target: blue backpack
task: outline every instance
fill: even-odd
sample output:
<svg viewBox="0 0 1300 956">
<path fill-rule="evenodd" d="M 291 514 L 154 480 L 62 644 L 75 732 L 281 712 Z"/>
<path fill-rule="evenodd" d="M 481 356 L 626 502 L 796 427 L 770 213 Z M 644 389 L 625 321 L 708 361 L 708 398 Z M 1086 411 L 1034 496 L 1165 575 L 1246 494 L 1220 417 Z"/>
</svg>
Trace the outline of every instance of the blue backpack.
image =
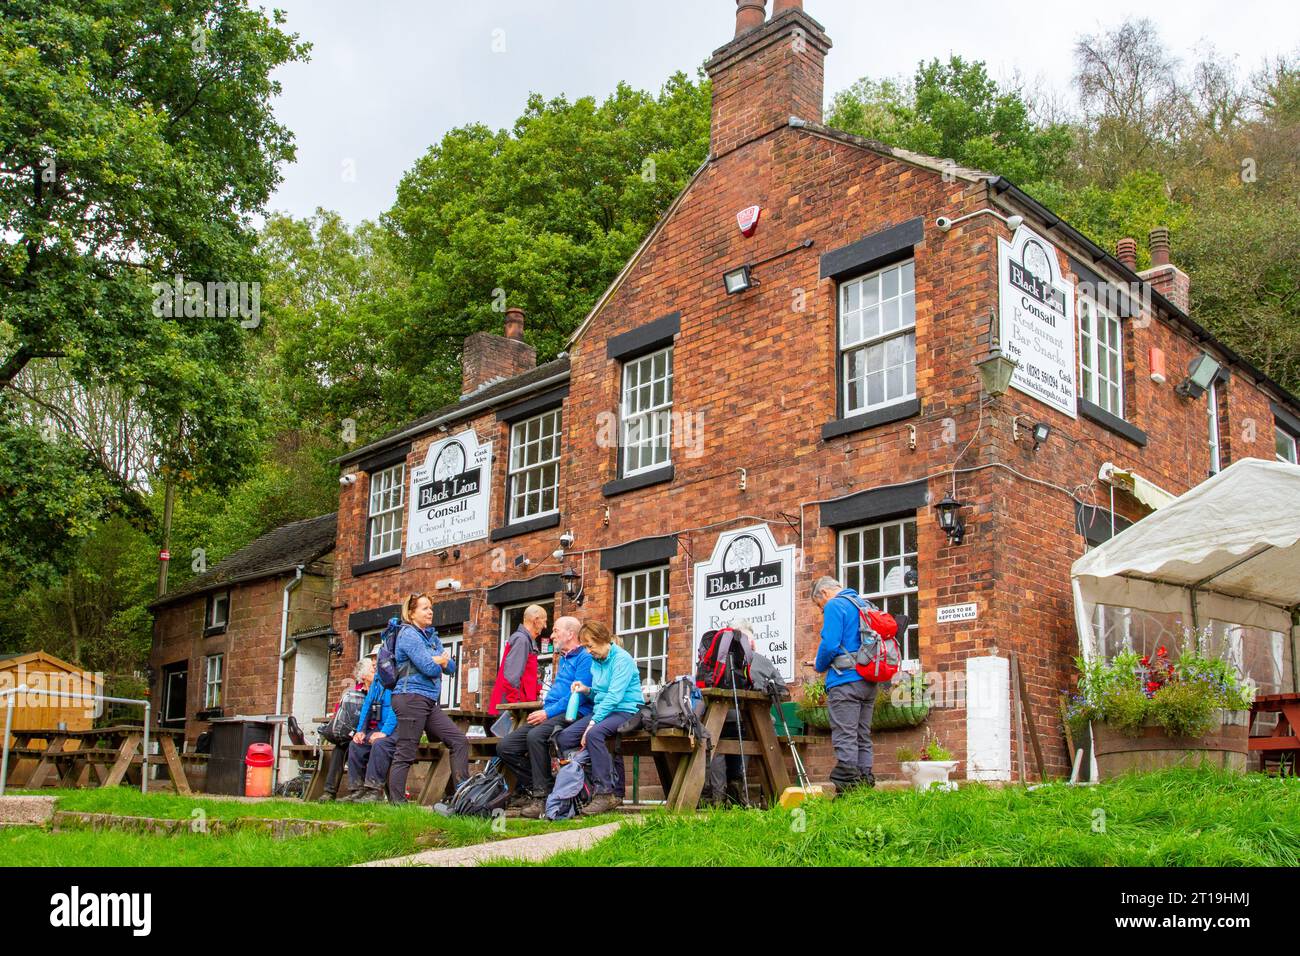
<svg viewBox="0 0 1300 956">
<path fill-rule="evenodd" d="M 401 621 L 397 618 L 392 618 L 381 636 L 379 646 L 376 663 L 376 679 L 385 690 L 393 690 L 399 678 L 399 668 L 396 661 L 396 640 L 401 627 Z"/>
</svg>

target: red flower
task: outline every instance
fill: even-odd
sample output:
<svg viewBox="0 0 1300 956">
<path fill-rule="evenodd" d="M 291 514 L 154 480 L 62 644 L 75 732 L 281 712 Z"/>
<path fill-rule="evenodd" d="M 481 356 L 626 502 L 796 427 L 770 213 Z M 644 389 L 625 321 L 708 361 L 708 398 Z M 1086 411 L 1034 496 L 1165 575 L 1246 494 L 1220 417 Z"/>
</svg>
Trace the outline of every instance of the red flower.
<svg viewBox="0 0 1300 956">
<path fill-rule="evenodd" d="M 1150 662 L 1149 656 L 1145 656 L 1140 659 L 1140 663 L 1144 666 L 1149 666 Z"/>
<path fill-rule="evenodd" d="M 1151 681 L 1147 683 L 1147 689 L 1148 693 L 1153 694 L 1159 689 L 1160 685 L 1157 681 Z"/>
<path fill-rule="evenodd" d="M 1167 657 L 1167 648 L 1163 645 L 1158 647 L 1156 652 L 1158 657 Z"/>
</svg>

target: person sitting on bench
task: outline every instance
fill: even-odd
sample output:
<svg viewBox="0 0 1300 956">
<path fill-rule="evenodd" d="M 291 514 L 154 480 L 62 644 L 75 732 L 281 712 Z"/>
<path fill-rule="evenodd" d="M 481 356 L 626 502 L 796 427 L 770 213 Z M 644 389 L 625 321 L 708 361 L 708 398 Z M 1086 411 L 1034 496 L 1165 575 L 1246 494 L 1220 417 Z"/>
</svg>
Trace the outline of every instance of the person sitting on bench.
<svg viewBox="0 0 1300 956">
<path fill-rule="evenodd" d="M 581 809 L 581 814 L 592 815 L 607 812 L 622 804 L 624 781 L 622 757 L 612 758 L 606 742 L 631 716 L 637 713 L 644 702 L 638 667 L 633 657 L 616 643 L 608 627 L 598 622 L 584 622 L 579 633 L 579 639 L 593 659 L 591 686 L 574 680 L 570 688 L 590 697 L 594 706 L 590 716 L 578 719 L 563 730 L 557 739 L 560 752 L 584 747 L 589 754 L 594 782 L 593 800 Z"/>
<path fill-rule="evenodd" d="M 367 659 L 373 664 L 361 675 L 367 694 L 361 709 L 361 724 L 347 749 L 347 766 L 351 791 L 341 802 L 374 803 L 385 800 L 384 791 L 396 741 L 392 735 L 397 725 L 397 717 L 391 706 L 392 693 L 375 680 L 375 670 L 373 663 L 379 649 L 377 644 Z"/>
</svg>

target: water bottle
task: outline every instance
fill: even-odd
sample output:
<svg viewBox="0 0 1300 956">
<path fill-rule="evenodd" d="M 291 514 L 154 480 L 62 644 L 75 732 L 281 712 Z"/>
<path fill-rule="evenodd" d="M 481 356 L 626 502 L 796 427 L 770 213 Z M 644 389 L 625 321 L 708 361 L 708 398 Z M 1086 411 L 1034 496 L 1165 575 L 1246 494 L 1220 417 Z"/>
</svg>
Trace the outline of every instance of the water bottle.
<svg viewBox="0 0 1300 956">
<path fill-rule="evenodd" d="M 571 722 L 577 719 L 579 712 L 581 697 L 580 693 L 576 691 L 572 691 L 570 695 L 566 711 L 566 720 Z"/>
</svg>

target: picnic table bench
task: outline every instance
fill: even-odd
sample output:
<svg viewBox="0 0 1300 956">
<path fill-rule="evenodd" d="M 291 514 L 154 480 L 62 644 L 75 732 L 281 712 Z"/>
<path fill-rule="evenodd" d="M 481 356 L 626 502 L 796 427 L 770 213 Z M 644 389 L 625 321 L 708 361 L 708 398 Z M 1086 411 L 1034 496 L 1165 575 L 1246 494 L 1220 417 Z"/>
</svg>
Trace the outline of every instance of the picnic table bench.
<svg viewBox="0 0 1300 956">
<path fill-rule="evenodd" d="M 1300 761 L 1300 695 L 1294 692 L 1258 696 L 1251 704 L 1251 724 L 1257 716 L 1264 713 L 1274 713 L 1278 715 L 1277 723 L 1271 734 L 1250 737 L 1248 743 L 1249 752 L 1258 754 L 1260 771 L 1266 771 L 1268 763 L 1288 759 L 1293 773 Z"/>
<path fill-rule="evenodd" d="M 146 765 L 164 767 L 169 781 L 178 794 L 189 795 L 191 791 L 175 741 L 184 731 L 150 728 L 150 736 L 159 742 L 159 754 L 142 754 L 144 731 L 143 725 L 120 724 L 87 730 L 13 729 L 14 746 L 10 748 L 10 758 L 32 758 L 38 762 L 29 774 L 25 774 L 12 762 L 6 785 L 38 789 L 53 781 L 58 787 L 77 788 L 93 785 L 104 787 L 118 786 L 132 772 Z M 38 749 L 33 743 L 42 739 L 46 746 Z"/>
<path fill-rule="evenodd" d="M 783 741 L 789 744 L 789 738 L 778 738 L 771 716 L 771 698 L 759 691 L 704 689 L 705 711 L 701 719 L 714 744 L 711 755 L 744 755 L 758 758 L 760 784 L 769 803 L 773 804 L 790 784 L 780 746 Z M 664 787 L 667 809 L 678 812 L 694 811 L 698 806 L 706 779 L 708 762 L 711 754 L 684 729 L 662 729 L 653 735 L 641 730 L 618 737 L 622 753 L 631 756 L 648 756 L 653 759 L 661 783 Z M 738 703 L 743 739 L 724 739 L 721 735 L 727 715 Z"/>
<path fill-rule="evenodd" d="M 418 747 L 414 765 L 429 765 L 429 771 L 417 799 L 420 804 L 432 806 L 445 795 L 451 778 L 451 762 L 449 750 L 440 742 L 422 742 Z M 335 745 L 323 741 L 317 745 L 288 745 L 284 749 L 289 756 L 301 762 L 315 760 L 317 768 L 303 797 L 306 801 L 318 799 L 324 792 L 326 771 Z M 463 730 L 475 725 L 487 728 L 495 719 L 485 712 L 463 709 L 446 709 L 445 713 Z M 501 738 L 490 736 L 469 736 L 470 762 L 486 760 L 496 756 L 496 746 Z M 340 792 L 345 793 L 348 787 L 346 778 L 340 781 Z"/>
</svg>

